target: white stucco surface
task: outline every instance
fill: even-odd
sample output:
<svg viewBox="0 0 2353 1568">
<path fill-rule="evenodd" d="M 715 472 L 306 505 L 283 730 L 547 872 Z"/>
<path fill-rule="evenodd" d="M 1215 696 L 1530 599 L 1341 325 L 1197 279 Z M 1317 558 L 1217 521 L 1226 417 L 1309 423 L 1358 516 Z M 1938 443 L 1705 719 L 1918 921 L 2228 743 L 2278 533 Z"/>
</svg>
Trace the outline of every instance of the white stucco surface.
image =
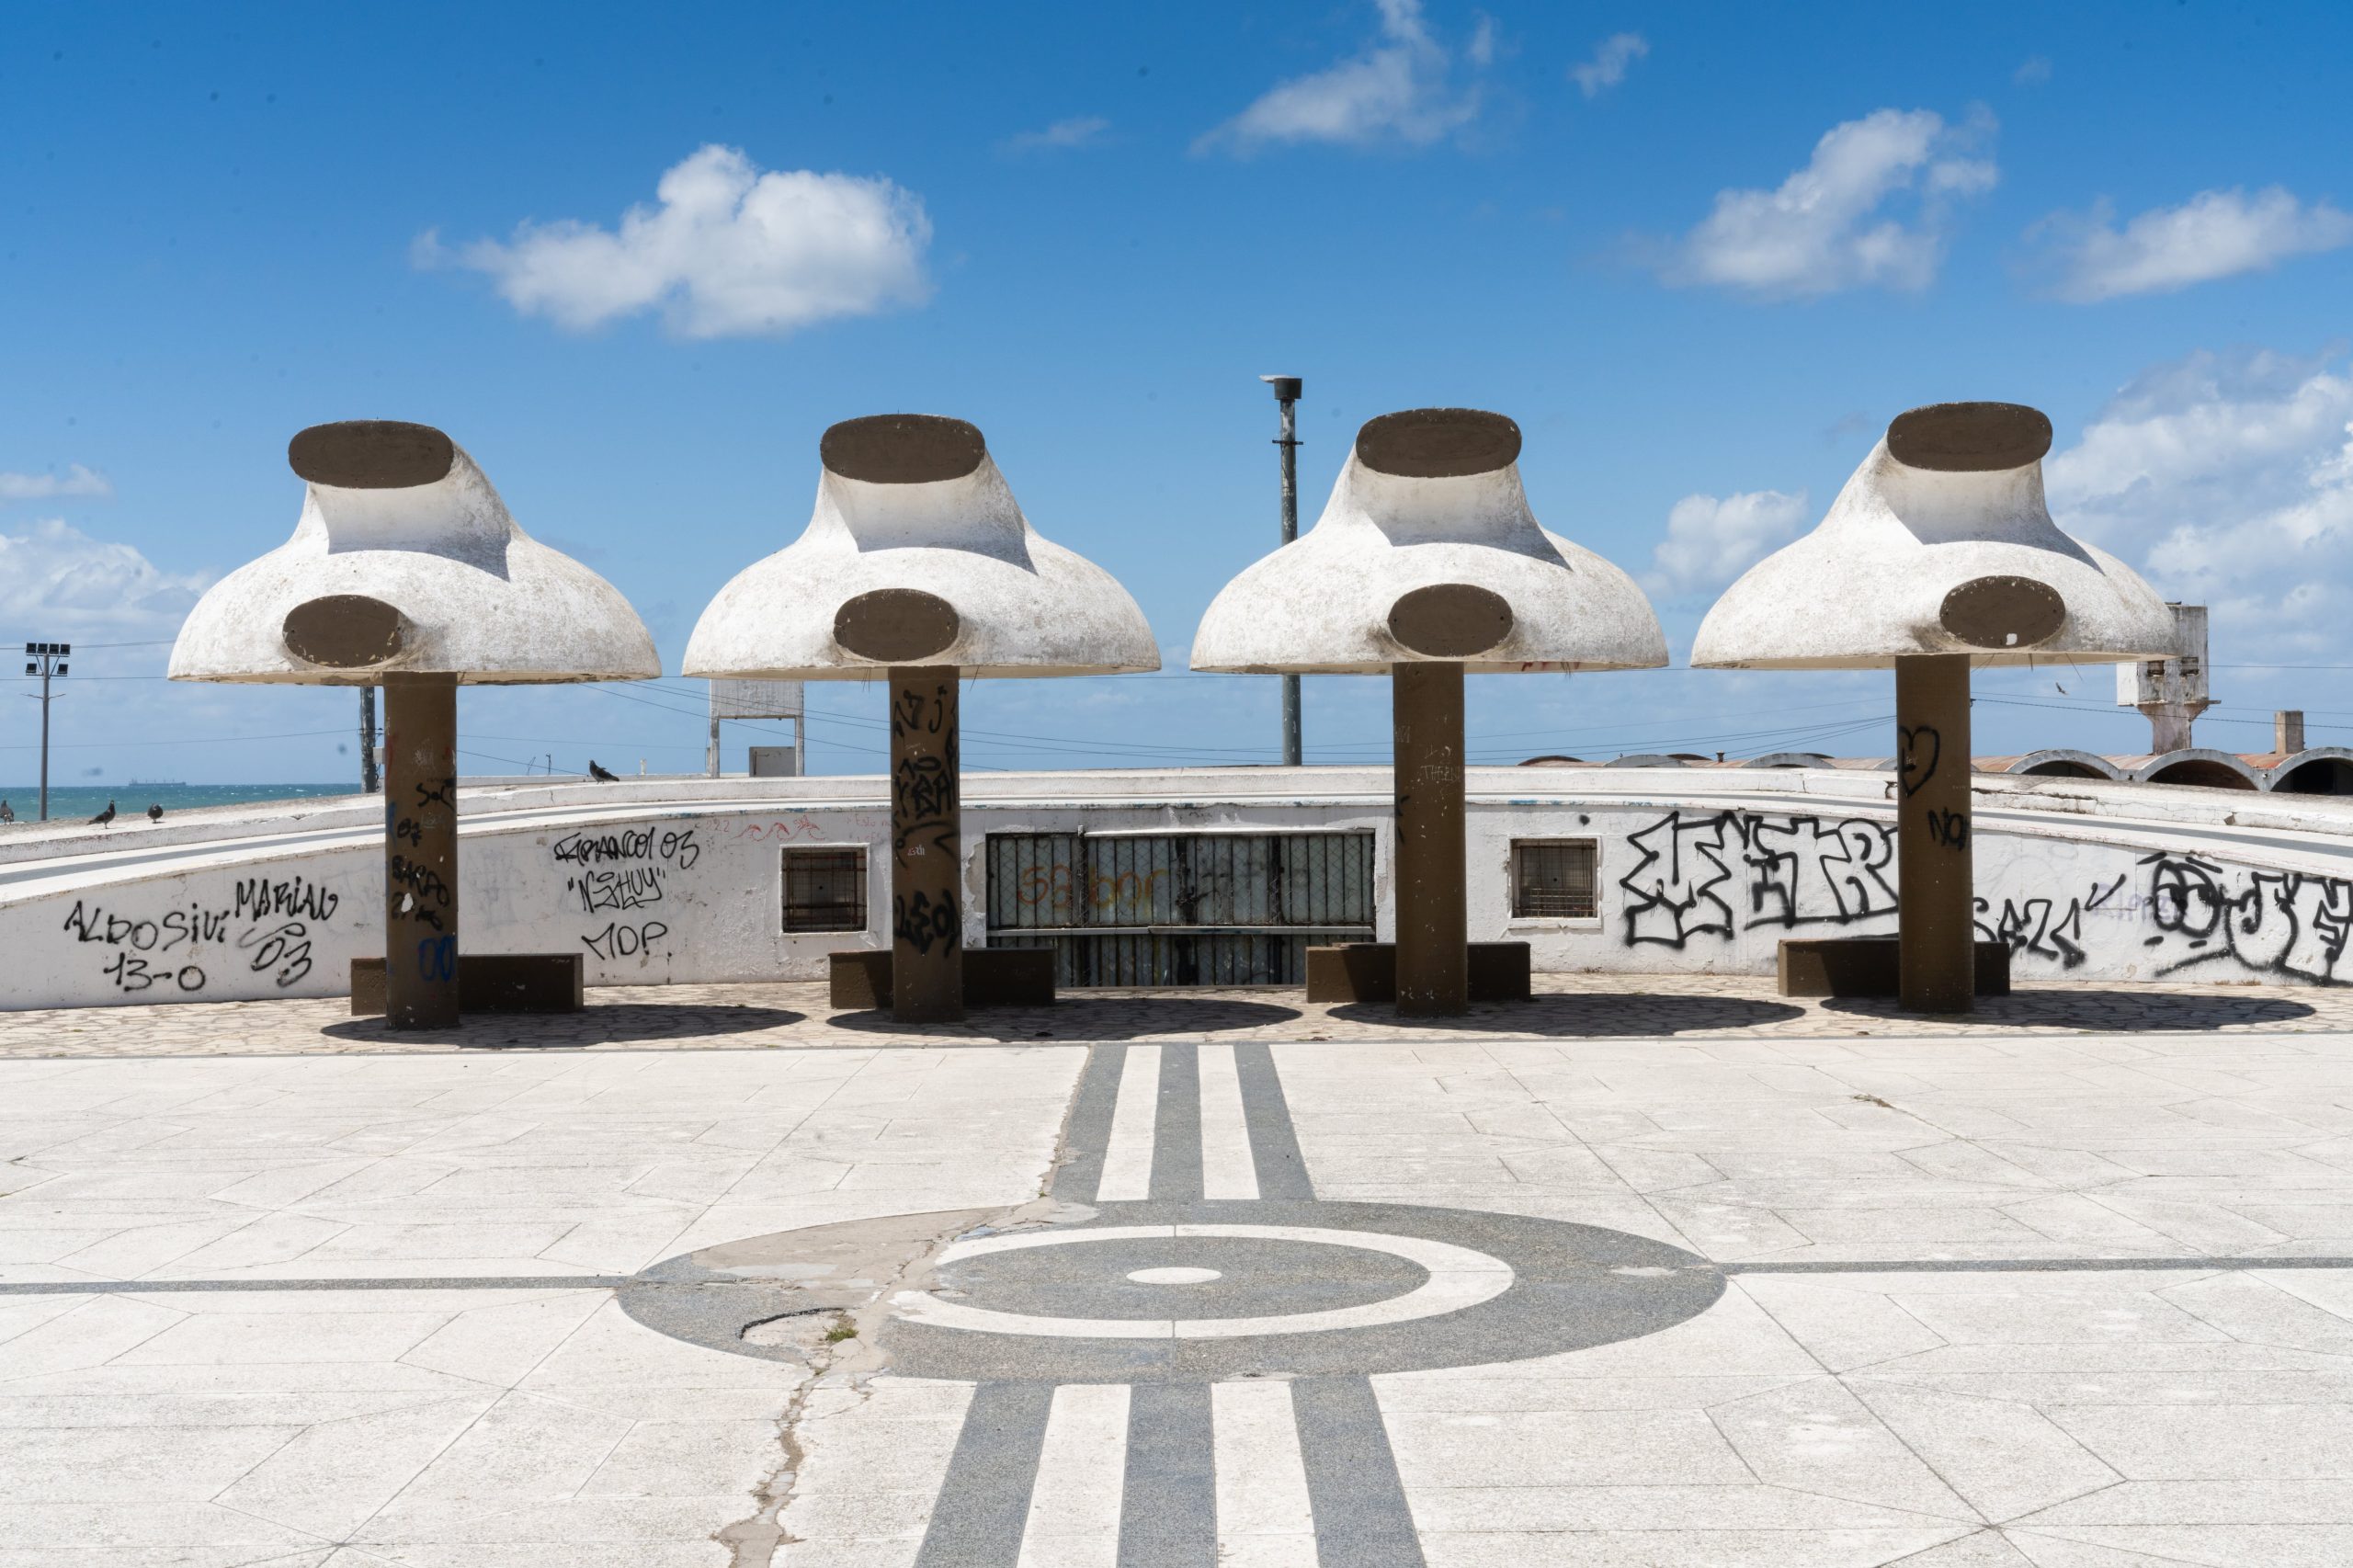
<svg viewBox="0 0 2353 1568">
<path fill-rule="evenodd" d="M 479 466 L 460 448 L 447 475 L 433 483 L 398 488 L 356 489 L 310 483 L 293 536 L 286 544 L 229 574 L 204 595 L 182 626 L 168 665 L 172 679 L 298 684 L 376 684 L 387 674 L 455 674 L 462 684 L 484 684 L 654 678 L 662 673 L 650 633 L 620 592 L 595 572 L 524 534 Z M 282 630 L 288 612 L 315 598 L 359 595 L 392 605 L 404 620 L 404 644 L 395 659 L 358 670 L 309 664 L 288 651 Z"/>
<path fill-rule="evenodd" d="M 1699 631 L 1690 660 L 1695 666 L 1759 668 L 1879 668 L 1904 655 L 1966 653 L 1981 665 L 2164 657 L 2174 650 L 2173 615 L 2154 590 L 2119 560 L 2063 532 L 2048 513 L 2040 460 L 2015 469 L 1962 472 L 1915 469 L 1894 459 L 1883 438 L 1851 477 L 1817 528 L 1752 567 L 1715 603 Z M 1945 596 L 1968 582 L 1994 576 L 2022 577 L 2054 589 L 2065 606 L 2065 621 L 2052 637 L 2030 648 L 1988 649 L 1963 642 L 1939 622 Z"/>
<path fill-rule="evenodd" d="M 1893 933 L 1896 883 L 1891 775 L 1861 771 L 1474 767 L 1468 772 L 1468 914 L 1473 940 L 1528 940 L 1538 971 L 1769 972 L 1782 937 Z M 468 951 L 580 951 L 590 984 L 817 979 L 830 951 L 887 942 L 889 809 L 883 778 L 657 780 L 462 790 L 460 871 Z M 1984 774 L 1973 780 L 1980 935 L 2011 943 L 2019 977 L 2343 983 L 2353 978 L 2353 801 Z M 0 1007 L 341 994 L 351 959 L 381 952 L 381 801 L 366 798 L 177 813 L 163 825 L 0 832 Z M 987 944 L 985 843 L 988 835 L 1358 831 L 1373 835 L 1377 927 L 1393 932 L 1388 770 L 1348 767 L 972 775 L 965 786 L 965 942 Z M 781 919 L 782 853 L 799 847 L 853 847 L 869 857 L 865 931 L 787 936 Z M 1596 848 L 1597 903 L 1589 919 L 1518 919 L 1510 907 L 1513 844 L 1544 839 L 1586 840 Z M 1136 891 L 1128 880 L 1079 892 L 1115 925 Z"/>
<path fill-rule="evenodd" d="M 1463 664 L 1470 673 L 1658 667 L 1668 662 L 1663 633 L 1645 597 L 1629 575 L 1611 562 L 1537 524 L 1515 464 L 1465 477 L 1414 478 L 1381 472 L 1364 464 L 1352 449 L 1321 517 L 1306 534 L 1245 569 L 1220 592 L 1199 624 L 1191 650 L 1192 667 L 1207 671 L 1332 673 L 1370 672 L 1427 657 L 1401 645 L 1389 631 L 1389 614 L 1400 597 L 1415 588 L 1457 584 L 1485 589 L 1509 603 L 1514 623 L 1504 642 Z"/>
<path fill-rule="evenodd" d="M 822 470 L 811 521 L 794 543 L 743 570 L 720 591 L 697 623 L 682 664 L 683 674 L 698 677 L 872 678 L 884 665 L 844 648 L 834 637 L 836 613 L 851 599 L 877 589 L 917 590 L 945 600 L 957 611 L 959 634 L 945 649 L 907 664 L 959 667 L 967 676 L 1037 676 L 1148 671 L 1160 667 L 1156 642 L 1138 604 L 1108 572 L 1037 533 L 991 457 L 985 456 L 963 477 L 926 483 L 874 483 Z"/>
</svg>

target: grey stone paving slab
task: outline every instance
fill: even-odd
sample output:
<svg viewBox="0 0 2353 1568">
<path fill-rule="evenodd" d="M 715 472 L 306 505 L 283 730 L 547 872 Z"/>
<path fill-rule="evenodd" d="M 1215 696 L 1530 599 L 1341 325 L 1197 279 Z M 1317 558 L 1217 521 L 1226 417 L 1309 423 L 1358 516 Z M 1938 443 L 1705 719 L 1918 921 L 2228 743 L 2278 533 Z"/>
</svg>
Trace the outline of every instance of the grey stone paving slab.
<svg viewBox="0 0 2353 1568">
<path fill-rule="evenodd" d="M 983 1568 L 1013 1562 L 1019 1551 L 1052 1393 L 1051 1382 L 1015 1381 L 975 1383 L 946 1481 L 933 1507 L 916 1560 L 928 1568 Z"/>
<path fill-rule="evenodd" d="M 1219 1559 L 1215 1510 L 1211 1395 L 1207 1382 L 1143 1384 L 1133 1391 L 1118 1548 L 1118 1568 L 1216 1568 Z"/>
<path fill-rule="evenodd" d="M 1293 1387 L 1304 1467 L 1323 1560 L 1377 1568 L 1416 1568 L 1425 1561 L 1411 1510 L 1399 1476 L 1386 1422 L 1369 1380 L 1353 1376 L 1305 1379 Z"/>
</svg>

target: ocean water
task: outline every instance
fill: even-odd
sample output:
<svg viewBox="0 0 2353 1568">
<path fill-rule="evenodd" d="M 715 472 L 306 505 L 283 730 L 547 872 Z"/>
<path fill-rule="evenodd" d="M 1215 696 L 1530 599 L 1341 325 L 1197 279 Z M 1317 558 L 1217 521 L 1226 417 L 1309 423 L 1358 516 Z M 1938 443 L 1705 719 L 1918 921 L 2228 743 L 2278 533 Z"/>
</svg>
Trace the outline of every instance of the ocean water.
<svg viewBox="0 0 2353 1568">
<path fill-rule="evenodd" d="M 360 793 L 357 781 L 333 784 L 197 784 L 123 782 L 96 785 L 51 785 L 50 815 L 51 821 L 85 821 L 102 811 L 111 799 L 121 818 L 142 816 L 150 803 L 162 806 L 165 812 L 268 800 L 317 798 Z M 40 789 L 36 783 L 0 785 L 0 798 L 7 801 L 20 823 L 31 823 L 39 817 Z"/>
</svg>

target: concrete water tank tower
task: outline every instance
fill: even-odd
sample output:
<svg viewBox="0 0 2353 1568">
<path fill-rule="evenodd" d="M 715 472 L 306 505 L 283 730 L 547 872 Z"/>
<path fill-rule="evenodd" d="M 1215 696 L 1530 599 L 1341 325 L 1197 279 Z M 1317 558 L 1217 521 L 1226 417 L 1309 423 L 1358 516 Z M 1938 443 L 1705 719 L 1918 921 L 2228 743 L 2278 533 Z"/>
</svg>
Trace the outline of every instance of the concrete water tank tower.
<svg viewBox="0 0 2353 1568">
<path fill-rule="evenodd" d="M 2173 642 L 2167 655 L 2118 665 L 2118 705 L 2138 709 L 2152 723 L 2152 756 L 2191 747 L 2194 719 L 2212 704 L 2208 681 L 2209 613 L 2206 606 L 2167 603 L 2173 618 Z"/>
</svg>

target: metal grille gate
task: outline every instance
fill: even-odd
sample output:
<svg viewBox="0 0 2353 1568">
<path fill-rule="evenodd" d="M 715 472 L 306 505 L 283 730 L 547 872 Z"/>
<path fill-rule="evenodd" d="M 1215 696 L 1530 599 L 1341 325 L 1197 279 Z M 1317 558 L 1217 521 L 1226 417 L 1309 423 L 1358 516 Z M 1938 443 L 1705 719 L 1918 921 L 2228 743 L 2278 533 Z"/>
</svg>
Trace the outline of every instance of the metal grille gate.
<svg viewBox="0 0 2353 1568">
<path fill-rule="evenodd" d="M 1359 831 L 1287 834 L 1183 834 L 1102 836 L 1066 834 L 989 835 L 985 842 L 989 946 L 1053 949 L 1059 985 L 1069 987 L 1302 984 L 1307 946 L 1372 939 L 1374 934 L 1373 834 Z"/>
</svg>

